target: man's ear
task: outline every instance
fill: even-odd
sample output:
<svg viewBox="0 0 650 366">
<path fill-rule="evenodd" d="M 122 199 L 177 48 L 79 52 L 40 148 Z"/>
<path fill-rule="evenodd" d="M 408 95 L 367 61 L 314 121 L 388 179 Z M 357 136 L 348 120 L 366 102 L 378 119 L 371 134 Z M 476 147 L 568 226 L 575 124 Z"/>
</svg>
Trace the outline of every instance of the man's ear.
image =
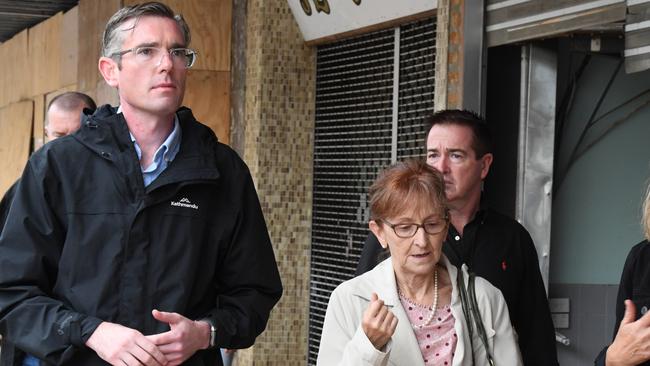
<svg viewBox="0 0 650 366">
<path fill-rule="evenodd" d="M 481 179 L 485 179 L 489 172 L 489 170 L 493 161 L 493 156 L 491 153 L 487 153 L 482 157 L 481 158 L 481 165 L 482 163 L 481 172 Z"/>
<path fill-rule="evenodd" d="M 117 88 L 118 86 L 118 80 L 119 70 L 118 65 L 116 61 L 110 58 L 106 57 L 100 57 L 98 64 L 99 70 L 104 79 L 109 86 Z"/>
<path fill-rule="evenodd" d="M 377 238 L 381 246 L 385 249 L 387 248 L 387 242 L 384 238 L 384 233 L 383 226 L 379 225 L 375 220 L 371 220 L 369 223 L 369 227 L 371 231 Z"/>
</svg>

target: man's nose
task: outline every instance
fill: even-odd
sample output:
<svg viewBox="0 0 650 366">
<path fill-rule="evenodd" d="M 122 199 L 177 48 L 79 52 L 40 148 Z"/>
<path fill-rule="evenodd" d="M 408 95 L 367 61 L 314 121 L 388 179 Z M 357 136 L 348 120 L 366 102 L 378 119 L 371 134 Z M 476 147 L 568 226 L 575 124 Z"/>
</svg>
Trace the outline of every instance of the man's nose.
<svg viewBox="0 0 650 366">
<path fill-rule="evenodd" d="M 438 158 L 432 165 L 435 169 L 444 174 L 445 173 L 449 171 L 449 165 L 447 157 L 442 157 Z"/>
<path fill-rule="evenodd" d="M 173 66 L 173 61 L 171 53 L 167 50 L 163 49 L 160 53 L 161 53 L 161 57 L 157 65 L 157 67 L 162 67 L 166 70 L 170 70 Z"/>
</svg>

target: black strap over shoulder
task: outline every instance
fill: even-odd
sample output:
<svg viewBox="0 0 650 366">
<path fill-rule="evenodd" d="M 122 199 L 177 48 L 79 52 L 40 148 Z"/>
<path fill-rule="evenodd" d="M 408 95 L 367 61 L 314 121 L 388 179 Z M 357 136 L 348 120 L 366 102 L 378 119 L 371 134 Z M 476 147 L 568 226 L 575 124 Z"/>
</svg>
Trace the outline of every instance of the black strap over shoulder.
<svg viewBox="0 0 650 366">
<path fill-rule="evenodd" d="M 466 320 L 472 353 L 472 365 L 476 364 L 474 357 L 473 339 L 474 327 L 475 326 L 482 343 L 485 349 L 489 365 L 492 366 L 496 366 L 489 350 L 486 332 L 483 323 L 479 309 L 475 291 L 475 275 L 473 272 L 469 272 L 469 282 L 467 288 L 465 285 L 464 277 L 461 269 L 459 269 L 457 276 L 457 285 L 462 306 L 463 313 Z"/>
</svg>

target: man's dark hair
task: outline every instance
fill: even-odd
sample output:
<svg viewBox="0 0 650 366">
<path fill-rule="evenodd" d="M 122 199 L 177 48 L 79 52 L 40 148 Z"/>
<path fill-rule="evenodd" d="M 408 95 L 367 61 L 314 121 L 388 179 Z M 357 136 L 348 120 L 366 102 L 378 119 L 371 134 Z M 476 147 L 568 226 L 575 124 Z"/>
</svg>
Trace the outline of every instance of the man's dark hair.
<svg viewBox="0 0 650 366">
<path fill-rule="evenodd" d="M 102 37 L 102 56 L 109 57 L 119 52 L 124 40 L 124 29 L 119 28 L 122 24 L 132 19 L 136 19 L 136 23 L 130 28 L 125 30 L 132 30 L 137 24 L 137 20 L 142 17 L 148 16 L 161 17 L 171 19 L 175 21 L 179 27 L 184 39 L 184 47 L 188 47 L 191 40 L 190 30 L 188 25 L 181 15 L 175 15 L 173 11 L 166 5 L 159 2 L 146 2 L 148 3 L 138 4 L 131 6 L 127 6 L 117 11 L 108 21 Z M 121 65 L 118 58 L 118 66 Z"/>
<path fill-rule="evenodd" d="M 435 113 L 426 120 L 429 126 L 426 137 L 435 125 L 451 125 L 464 126 L 470 128 L 473 136 L 472 147 L 476 155 L 476 159 L 483 157 L 486 153 L 491 153 L 493 148 L 492 143 L 492 136 L 488 125 L 485 119 L 475 112 L 467 110 L 450 109 L 448 110 L 442 110 Z"/>
</svg>

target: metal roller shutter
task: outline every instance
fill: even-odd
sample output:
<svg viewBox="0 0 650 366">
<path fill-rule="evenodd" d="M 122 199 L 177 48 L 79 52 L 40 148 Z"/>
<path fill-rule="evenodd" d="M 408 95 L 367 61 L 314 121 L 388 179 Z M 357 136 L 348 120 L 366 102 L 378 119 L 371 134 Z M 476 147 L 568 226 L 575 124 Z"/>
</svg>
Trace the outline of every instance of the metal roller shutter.
<svg viewBox="0 0 650 366">
<path fill-rule="evenodd" d="M 353 276 L 368 229 L 369 210 L 367 200 L 367 190 L 379 171 L 397 158 L 418 157 L 424 155 L 424 117 L 433 112 L 435 56 L 435 17 L 393 29 L 380 31 L 318 48 L 317 59 L 315 139 L 314 144 L 314 178 L 309 321 L 309 345 L 308 364 L 315 365 L 324 317 L 330 293 L 337 285 Z"/>
</svg>

